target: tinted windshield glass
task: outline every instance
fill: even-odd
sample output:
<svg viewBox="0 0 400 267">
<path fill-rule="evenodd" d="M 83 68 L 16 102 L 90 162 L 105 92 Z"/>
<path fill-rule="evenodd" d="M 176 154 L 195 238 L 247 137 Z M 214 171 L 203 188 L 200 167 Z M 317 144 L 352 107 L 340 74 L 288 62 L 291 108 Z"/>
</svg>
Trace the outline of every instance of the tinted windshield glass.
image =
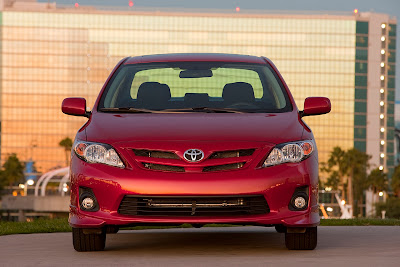
<svg viewBox="0 0 400 267">
<path fill-rule="evenodd" d="M 140 64 L 122 66 L 114 76 L 100 100 L 99 110 L 104 111 L 121 108 L 125 109 L 130 108 L 162 111 L 166 110 L 173 111 L 204 108 L 213 109 L 229 109 L 247 112 L 284 112 L 292 109 L 286 92 L 271 69 L 267 65 L 214 62 L 176 62 L 174 63 Z"/>
</svg>

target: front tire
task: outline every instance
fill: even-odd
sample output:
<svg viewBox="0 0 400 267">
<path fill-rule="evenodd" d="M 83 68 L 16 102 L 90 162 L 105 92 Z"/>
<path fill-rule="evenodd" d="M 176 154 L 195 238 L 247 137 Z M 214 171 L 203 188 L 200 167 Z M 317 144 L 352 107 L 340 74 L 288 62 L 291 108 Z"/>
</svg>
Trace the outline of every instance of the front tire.
<svg viewBox="0 0 400 267">
<path fill-rule="evenodd" d="M 283 225 L 275 225 L 275 230 L 279 233 L 286 233 L 286 227 Z"/>
<path fill-rule="evenodd" d="M 72 228 L 73 242 L 74 249 L 79 252 L 96 251 L 100 251 L 104 250 L 105 246 L 106 237 L 106 233 L 104 229 L 101 229 L 101 233 L 84 233 L 84 229 L 82 228 Z"/>
<path fill-rule="evenodd" d="M 317 244 L 317 227 L 309 227 L 311 228 L 306 228 L 306 232 L 304 233 L 285 233 L 285 241 L 286 247 L 290 250 L 312 250 L 316 248 Z"/>
<path fill-rule="evenodd" d="M 115 234 L 119 232 L 119 226 L 109 226 L 105 229 L 107 229 L 106 232 L 108 234 Z"/>
</svg>

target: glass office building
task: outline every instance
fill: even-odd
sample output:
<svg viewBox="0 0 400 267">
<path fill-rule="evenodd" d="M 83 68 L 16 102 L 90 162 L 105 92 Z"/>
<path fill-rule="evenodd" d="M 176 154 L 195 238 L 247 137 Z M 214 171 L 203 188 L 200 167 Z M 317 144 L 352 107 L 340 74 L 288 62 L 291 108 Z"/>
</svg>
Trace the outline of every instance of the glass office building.
<svg viewBox="0 0 400 267">
<path fill-rule="evenodd" d="M 338 146 L 347 149 L 354 147 L 373 156 L 371 162 L 373 166 L 392 171 L 394 166 L 394 114 L 396 21 L 387 15 L 373 13 L 323 14 L 283 14 L 222 12 L 139 11 L 135 9 L 122 11 L 105 11 L 90 7 L 58 7 L 54 4 L 0 0 L 0 24 L 1 34 L 0 45 L 1 67 L 0 78 L 1 158 L 2 164 L 9 153 L 16 153 L 22 161 L 33 160 L 40 171 L 44 172 L 58 166 L 65 166 L 65 151 L 58 144 L 65 136 L 72 138 L 86 119 L 62 115 L 60 105 L 65 97 L 78 96 L 86 98 L 90 109 L 108 74 L 122 57 L 157 53 L 206 52 L 245 54 L 266 56 L 275 63 L 287 82 L 300 109 L 307 96 L 328 96 L 332 103 L 332 112 L 328 115 L 304 118 L 306 122 L 313 128 L 319 150 L 320 161 L 326 161 L 333 147 Z"/>
</svg>

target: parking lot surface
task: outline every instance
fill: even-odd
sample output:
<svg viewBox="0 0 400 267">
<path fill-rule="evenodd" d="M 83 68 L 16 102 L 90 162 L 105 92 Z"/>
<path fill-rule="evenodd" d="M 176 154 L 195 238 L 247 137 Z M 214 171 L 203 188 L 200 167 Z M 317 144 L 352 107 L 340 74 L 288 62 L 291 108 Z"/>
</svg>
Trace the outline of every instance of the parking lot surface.
<svg viewBox="0 0 400 267">
<path fill-rule="evenodd" d="M 205 227 L 198 229 L 193 228 L 149 230 L 122 230 L 118 234 L 108 235 L 105 252 L 75 252 L 72 246 L 72 238 L 70 233 L 35 234 L 0 236 L 0 252 L 1 266 L 70 266 L 74 265 L 103 266 L 280 266 L 400 266 L 400 226 L 343 226 L 335 227 L 318 227 L 318 245 L 316 250 L 310 251 L 290 251 L 285 248 L 284 235 L 276 233 L 274 228 L 254 227 Z"/>
</svg>

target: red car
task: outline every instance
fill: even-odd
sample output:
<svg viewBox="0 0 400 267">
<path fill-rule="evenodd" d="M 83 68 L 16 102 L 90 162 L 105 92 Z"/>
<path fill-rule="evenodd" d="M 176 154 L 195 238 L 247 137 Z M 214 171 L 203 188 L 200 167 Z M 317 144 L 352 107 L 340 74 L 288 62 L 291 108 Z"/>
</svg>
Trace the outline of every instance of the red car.
<svg viewBox="0 0 400 267">
<path fill-rule="evenodd" d="M 77 133 L 73 148 L 70 173 L 71 185 L 71 197 L 69 222 L 73 229 L 73 244 L 76 251 L 104 250 L 106 233 L 116 233 L 120 227 L 143 225 L 177 225 L 188 223 L 198 227 L 211 223 L 275 226 L 276 230 L 285 233 L 287 249 L 314 249 L 317 244 L 317 226 L 319 222 L 318 189 L 318 158 L 316 145 L 310 128 L 303 122 L 302 117 L 327 113 L 331 110 L 330 100 L 323 97 L 312 97 L 305 99 L 303 111 L 299 111 L 289 90 L 278 70 L 269 59 L 262 57 L 221 54 L 168 54 L 131 57 L 125 58 L 118 63 L 105 83 L 91 112 L 86 110 L 86 101 L 82 98 L 66 98 L 62 104 L 62 110 L 65 114 L 88 117 L 88 121 Z"/>
</svg>

